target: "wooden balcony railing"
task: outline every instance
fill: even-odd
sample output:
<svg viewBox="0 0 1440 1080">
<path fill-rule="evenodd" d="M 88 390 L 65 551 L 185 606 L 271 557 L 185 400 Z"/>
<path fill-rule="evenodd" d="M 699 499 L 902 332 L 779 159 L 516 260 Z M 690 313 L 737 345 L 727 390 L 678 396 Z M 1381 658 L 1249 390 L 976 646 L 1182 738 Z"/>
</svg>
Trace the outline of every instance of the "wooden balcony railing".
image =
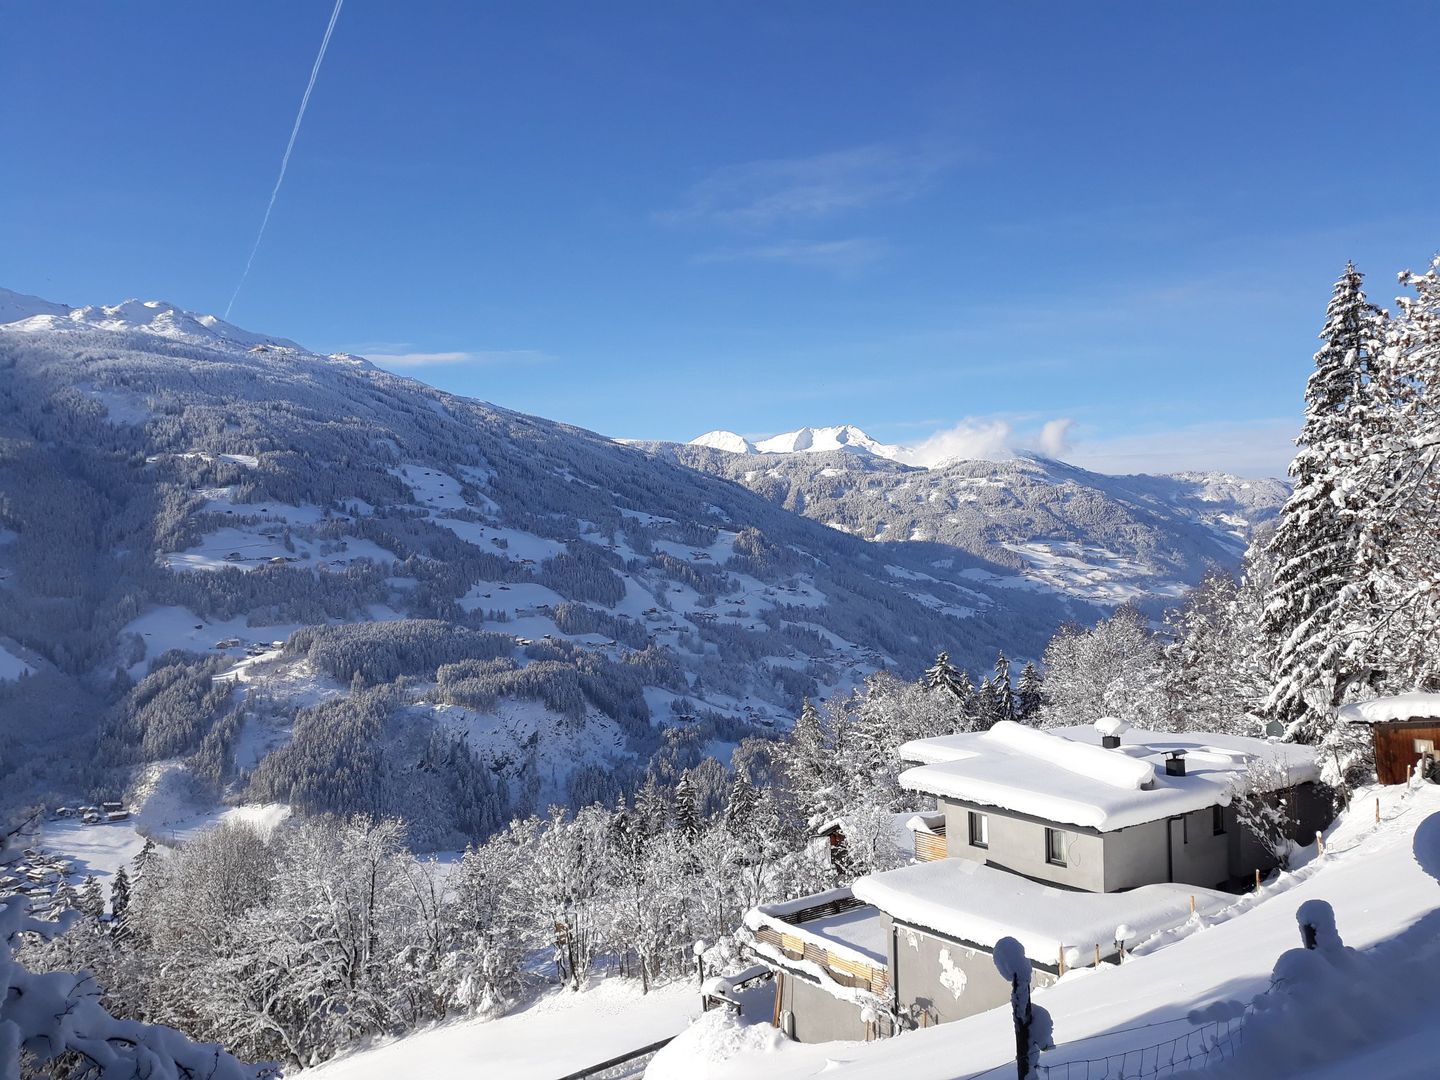
<svg viewBox="0 0 1440 1080">
<path fill-rule="evenodd" d="M 948 858 L 948 843 L 944 832 L 934 833 L 915 831 L 914 836 L 915 856 L 919 862 L 928 862 Z"/>
<path fill-rule="evenodd" d="M 888 992 L 889 980 L 885 969 L 839 956 L 824 947 L 795 935 L 779 931 L 772 927 L 765 926 L 753 931 L 755 939 L 772 947 L 791 960 L 805 960 L 820 966 L 836 982 L 842 986 L 864 988 L 881 997 Z"/>
</svg>

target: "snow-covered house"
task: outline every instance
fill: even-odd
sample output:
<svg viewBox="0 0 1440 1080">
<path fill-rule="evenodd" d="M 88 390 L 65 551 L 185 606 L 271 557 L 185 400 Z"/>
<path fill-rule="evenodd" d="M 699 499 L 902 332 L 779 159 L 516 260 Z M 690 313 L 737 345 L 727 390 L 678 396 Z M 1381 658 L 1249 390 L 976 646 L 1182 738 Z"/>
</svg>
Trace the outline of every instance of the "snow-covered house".
<svg viewBox="0 0 1440 1080">
<path fill-rule="evenodd" d="M 864 1038 L 876 1031 L 865 1017 L 879 1014 L 882 1028 L 941 1023 L 995 1007 L 1008 1000 L 1009 987 L 996 971 L 990 951 L 1002 936 L 1018 938 L 1034 966 L 1037 986 L 1053 981 L 1068 966 L 1115 960 L 1128 945 L 1231 902 L 1224 888 L 1275 861 L 1239 821 L 1230 794 L 1240 786 L 1261 784 L 1287 806 L 1295 837 L 1308 837 L 1331 818 L 1329 802 L 1317 789 L 1318 771 L 1311 749 L 1234 736 L 1133 730 L 1117 719 L 1044 731 L 1005 721 L 990 730 L 905 743 L 900 756 L 914 765 L 899 776 L 902 787 L 936 797 L 936 810 L 911 817 L 917 861 L 898 869 L 861 877 L 849 888 L 757 908 L 746 914 L 752 947 L 777 971 L 777 1018 L 801 1042 Z"/>
<path fill-rule="evenodd" d="M 1339 710 L 1338 719 L 1343 723 L 1369 726 L 1372 735 L 1377 779 L 1382 785 L 1405 783 L 1417 768 L 1422 770 L 1437 759 L 1437 749 L 1440 745 L 1440 693 L 1415 692 L 1346 705 Z"/>
</svg>

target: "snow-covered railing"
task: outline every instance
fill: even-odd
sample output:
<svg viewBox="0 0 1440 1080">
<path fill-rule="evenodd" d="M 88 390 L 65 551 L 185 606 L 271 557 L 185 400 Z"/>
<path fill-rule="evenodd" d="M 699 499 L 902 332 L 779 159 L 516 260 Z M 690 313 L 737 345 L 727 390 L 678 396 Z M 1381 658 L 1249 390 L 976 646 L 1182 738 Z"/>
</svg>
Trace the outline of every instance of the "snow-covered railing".
<svg viewBox="0 0 1440 1080">
<path fill-rule="evenodd" d="M 889 992 L 889 972 L 863 952 L 804 929 L 804 923 L 866 906 L 847 889 L 837 889 L 787 902 L 753 908 L 746 914 L 745 923 L 750 932 L 752 946 L 761 955 L 782 965 L 804 970 L 818 978 L 826 979 L 839 988 L 882 996 Z"/>
<path fill-rule="evenodd" d="M 918 813 L 908 819 L 906 826 L 913 834 L 915 856 L 918 861 L 927 862 L 948 857 L 948 842 L 946 838 L 946 825 L 945 814 L 938 812 Z"/>
</svg>

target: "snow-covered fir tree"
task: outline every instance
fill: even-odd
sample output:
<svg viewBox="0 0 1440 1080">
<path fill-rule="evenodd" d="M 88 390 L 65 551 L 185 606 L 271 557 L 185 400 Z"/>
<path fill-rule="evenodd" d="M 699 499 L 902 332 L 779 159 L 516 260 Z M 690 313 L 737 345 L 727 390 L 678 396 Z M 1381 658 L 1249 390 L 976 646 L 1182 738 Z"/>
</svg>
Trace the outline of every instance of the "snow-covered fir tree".
<svg viewBox="0 0 1440 1080">
<path fill-rule="evenodd" d="M 1213 571 L 1188 593 L 1183 603 L 1166 614 L 1166 630 L 1173 640 L 1164 650 L 1165 696 L 1171 704 L 1173 725 L 1180 730 L 1221 731 L 1253 736 L 1265 734 L 1264 712 L 1271 686 L 1271 647 L 1262 627 L 1265 598 L 1270 588 L 1271 555 L 1261 544 L 1250 551 L 1241 577 L 1221 570 Z"/>
<path fill-rule="evenodd" d="M 1018 708 L 1015 692 L 1011 677 L 1009 660 L 1001 651 L 997 656 L 994 671 L 994 684 L 998 698 L 998 706 L 1000 718 L 1006 720 L 1016 720 Z"/>
<path fill-rule="evenodd" d="M 122 865 L 116 871 L 110 886 L 110 904 L 111 912 L 110 931 L 118 938 L 123 938 L 128 932 L 128 912 L 131 896 L 131 884 L 126 868 Z"/>
<path fill-rule="evenodd" d="M 992 727 L 1006 717 L 1003 704 L 1002 693 L 992 679 L 987 676 L 982 680 L 977 695 L 977 726 L 983 730 Z"/>
<path fill-rule="evenodd" d="M 1365 453 L 1361 403 L 1384 335 L 1383 314 L 1366 299 L 1360 274 L 1351 263 L 1336 282 L 1305 393 L 1305 418 L 1290 471 L 1295 486 L 1269 545 L 1276 566 L 1265 613 L 1266 631 L 1275 643 L 1269 708 L 1287 727 L 1287 736 L 1298 741 L 1317 742 L 1324 733 L 1330 708 L 1339 703 L 1356 682 L 1368 680 L 1369 672 L 1353 662 L 1352 636 L 1341 594 L 1353 571 L 1364 510 L 1355 504 L 1362 497 L 1353 484 Z"/>
<path fill-rule="evenodd" d="M 923 677 L 924 685 L 929 689 L 949 692 L 958 700 L 964 701 L 965 695 L 964 675 L 951 663 L 948 652 L 942 651 L 937 657 L 933 665 L 926 670 Z"/>
<path fill-rule="evenodd" d="M 675 826 L 681 837 L 689 844 L 693 844 L 699 837 L 702 827 L 702 823 L 691 773 L 686 769 L 676 787 L 674 799 L 674 818 Z"/>
<path fill-rule="evenodd" d="M 1016 710 L 1018 719 L 1028 721 L 1038 713 L 1043 703 L 1043 679 L 1033 662 L 1028 661 L 1022 669 L 1016 694 Z"/>
<path fill-rule="evenodd" d="M 78 896 L 77 907 L 85 916 L 92 920 L 98 921 L 102 919 L 105 913 L 105 900 L 101 885 L 96 877 L 92 874 L 86 876 L 82 883 Z"/>
</svg>

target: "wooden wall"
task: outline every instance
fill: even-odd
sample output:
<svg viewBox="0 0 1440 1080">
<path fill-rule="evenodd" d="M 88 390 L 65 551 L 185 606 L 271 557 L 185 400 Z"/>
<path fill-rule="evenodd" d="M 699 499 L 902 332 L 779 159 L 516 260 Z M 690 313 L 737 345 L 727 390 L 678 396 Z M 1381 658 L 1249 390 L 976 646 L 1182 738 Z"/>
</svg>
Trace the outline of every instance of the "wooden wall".
<svg viewBox="0 0 1440 1080">
<path fill-rule="evenodd" d="M 1378 723 L 1371 726 L 1374 743 L 1377 777 L 1381 784 L 1397 784 L 1405 782 L 1419 755 L 1414 746 L 1415 740 L 1428 740 L 1434 744 L 1436 751 L 1440 753 L 1440 716 L 1400 722 Z"/>
</svg>

